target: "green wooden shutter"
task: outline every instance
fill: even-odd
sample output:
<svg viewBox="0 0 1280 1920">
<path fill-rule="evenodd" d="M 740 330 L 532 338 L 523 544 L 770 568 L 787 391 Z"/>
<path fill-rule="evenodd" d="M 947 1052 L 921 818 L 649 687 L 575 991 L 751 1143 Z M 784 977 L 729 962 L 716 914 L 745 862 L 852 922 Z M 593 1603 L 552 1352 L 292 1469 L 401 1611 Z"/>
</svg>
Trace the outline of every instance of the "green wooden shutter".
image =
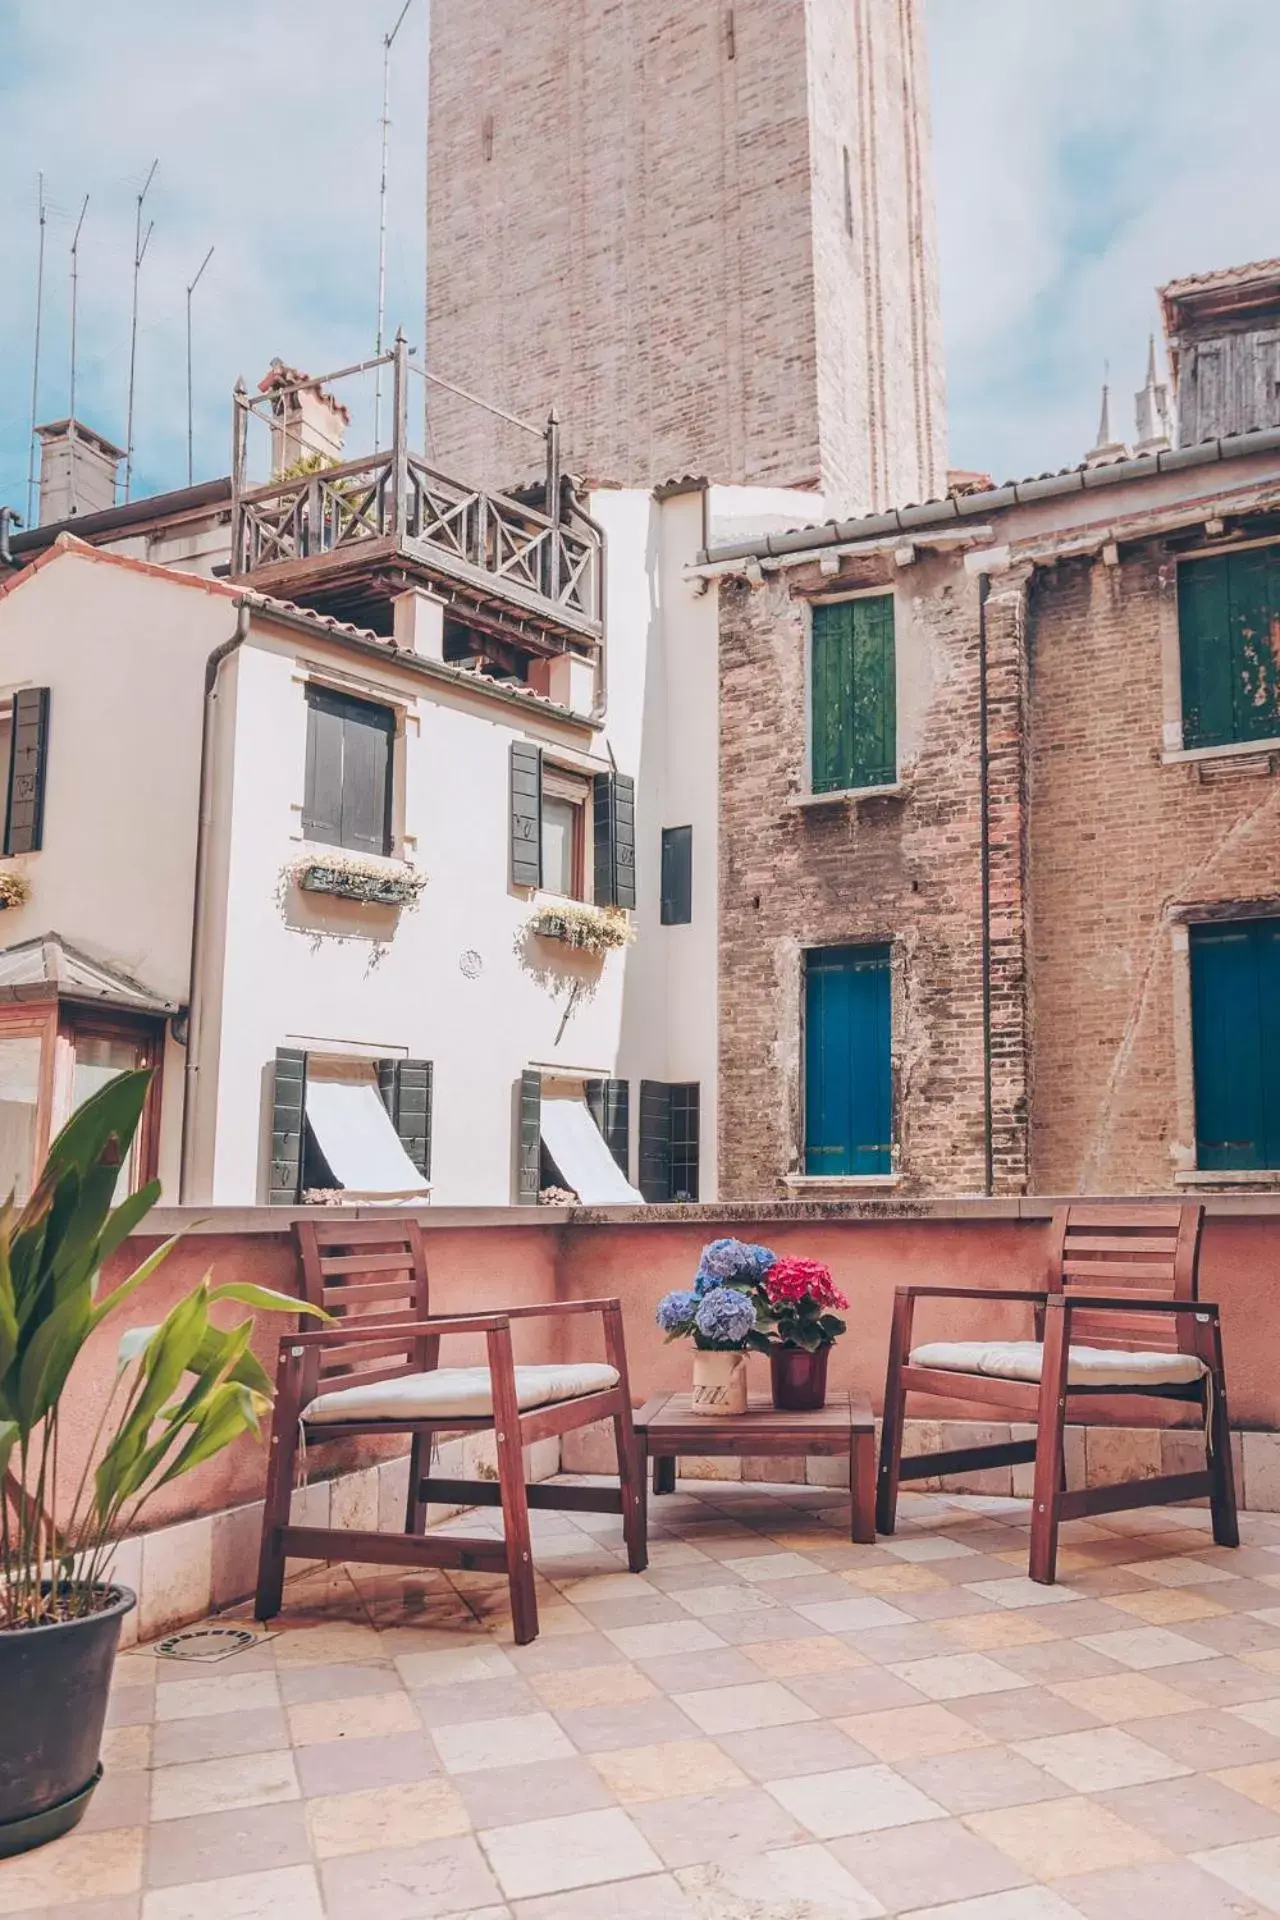
<svg viewBox="0 0 1280 1920">
<path fill-rule="evenodd" d="M 295 1206 L 300 1202 L 306 1083 L 307 1057 L 306 1051 L 282 1048 L 276 1051 L 275 1063 L 269 1191 L 269 1204 Z"/>
<path fill-rule="evenodd" d="M 847 1176 L 890 1172 L 892 1164 L 892 1116 L 890 953 L 888 946 L 818 950 L 809 954 L 806 967 L 805 1028 L 805 1172 L 811 1175 Z"/>
<path fill-rule="evenodd" d="M 665 1083 L 643 1080 L 640 1084 L 639 1142 L 639 1188 L 645 1200 L 651 1203 L 664 1203 L 670 1200 L 672 1191 L 670 1086 Z"/>
<path fill-rule="evenodd" d="M 313 686 L 307 688 L 307 743 L 302 828 L 307 839 L 332 845 L 340 844 L 342 805 L 342 772 L 343 726 L 341 714 L 331 702 L 322 697 L 323 690 Z"/>
<path fill-rule="evenodd" d="M 391 789 L 395 720 L 390 710 L 351 700 L 342 721 L 342 780 L 340 844 L 355 851 L 383 855 L 390 853 Z"/>
<path fill-rule="evenodd" d="M 13 697 L 11 749 L 3 851 L 12 854 L 36 851 L 42 847 L 43 821 L 50 705 L 49 688 L 20 689 Z"/>
<path fill-rule="evenodd" d="M 510 879 L 514 886 L 537 888 L 542 880 L 541 833 L 542 789 L 542 757 L 540 747 L 516 740 L 510 748 Z"/>
<path fill-rule="evenodd" d="M 426 1180 L 430 1180 L 433 1091 L 433 1064 L 430 1060 L 390 1058 L 378 1062 L 379 1088 L 393 1125 L 409 1158 Z"/>
<path fill-rule="evenodd" d="M 517 1084 L 517 1205 L 537 1205 L 541 1186 L 541 1073 L 532 1069 L 523 1071 Z"/>
<path fill-rule="evenodd" d="M 593 1079 L 585 1082 L 584 1088 L 586 1103 L 615 1161 L 629 1180 L 629 1082 L 624 1079 Z"/>
<path fill-rule="evenodd" d="M 1280 920 L 1259 921 L 1191 928 L 1192 1026 L 1198 1168 L 1204 1171 L 1236 1171 L 1280 1168 Z"/>
<path fill-rule="evenodd" d="M 696 1202 L 699 1196 L 700 1088 L 699 1083 L 675 1083 L 669 1087 L 670 1139 L 670 1198 L 675 1201 Z"/>
<path fill-rule="evenodd" d="M 1181 563 L 1178 575 L 1178 607 L 1183 716 L 1183 747 L 1191 749 L 1280 736 L 1280 676 L 1275 648 L 1280 644 L 1280 547 L 1271 546 Z"/>
<path fill-rule="evenodd" d="M 692 917 L 692 826 L 663 829 L 661 845 L 661 924 L 690 924 Z"/>
<path fill-rule="evenodd" d="M 612 772 L 595 775 L 593 799 L 594 898 L 597 905 L 611 905 L 626 909 L 635 908 L 635 781 L 628 775 Z"/>
<path fill-rule="evenodd" d="M 884 595 L 813 606 L 810 656 L 811 782 L 814 793 L 890 784 L 896 780 L 896 677 L 893 596 Z"/>
</svg>

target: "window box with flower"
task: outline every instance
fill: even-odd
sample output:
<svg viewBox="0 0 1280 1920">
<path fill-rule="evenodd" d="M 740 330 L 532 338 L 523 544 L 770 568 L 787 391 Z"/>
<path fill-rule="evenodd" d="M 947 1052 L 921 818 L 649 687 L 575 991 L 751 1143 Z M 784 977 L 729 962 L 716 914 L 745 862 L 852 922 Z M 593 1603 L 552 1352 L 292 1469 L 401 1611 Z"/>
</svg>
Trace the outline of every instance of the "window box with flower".
<svg viewBox="0 0 1280 1920">
<path fill-rule="evenodd" d="M 335 850 L 302 855 L 288 868 L 288 875 L 304 892 L 321 893 L 371 904 L 405 907 L 414 906 L 427 882 L 426 874 L 406 863 L 372 859 Z"/>
<path fill-rule="evenodd" d="M 627 946 L 635 936 L 628 914 L 623 910 L 567 900 L 538 908 L 528 922 L 528 932 L 538 937 L 553 940 L 578 951 L 600 955 Z"/>
</svg>

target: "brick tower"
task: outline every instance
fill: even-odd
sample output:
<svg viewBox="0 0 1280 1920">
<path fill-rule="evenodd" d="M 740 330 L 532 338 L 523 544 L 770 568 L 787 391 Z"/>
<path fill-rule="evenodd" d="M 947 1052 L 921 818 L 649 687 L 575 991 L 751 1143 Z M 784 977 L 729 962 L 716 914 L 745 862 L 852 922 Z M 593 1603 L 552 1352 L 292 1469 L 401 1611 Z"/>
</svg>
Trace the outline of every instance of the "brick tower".
<svg viewBox="0 0 1280 1920">
<path fill-rule="evenodd" d="M 461 0 L 433 0 L 430 92 L 428 346 L 431 370 L 535 422 L 555 403 L 563 420 L 565 468 L 594 481 L 647 485 L 692 472 L 720 482 L 822 488 L 829 513 L 867 512 L 936 495 L 945 487 L 946 441 L 922 0 Z M 431 450 L 438 464 L 462 476 L 509 484 L 541 471 L 538 443 L 437 391 L 431 401 Z"/>
</svg>

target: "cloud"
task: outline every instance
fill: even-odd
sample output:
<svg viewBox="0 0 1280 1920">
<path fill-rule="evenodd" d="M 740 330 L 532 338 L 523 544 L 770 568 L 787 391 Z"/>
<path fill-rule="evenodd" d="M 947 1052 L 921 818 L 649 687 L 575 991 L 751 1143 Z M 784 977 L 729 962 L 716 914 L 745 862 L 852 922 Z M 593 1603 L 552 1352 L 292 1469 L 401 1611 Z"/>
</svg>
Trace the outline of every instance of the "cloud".
<svg viewBox="0 0 1280 1920">
<path fill-rule="evenodd" d="M 227 471 L 230 390 L 238 373 L 254 382 L 274 353 L 313 370 L 362 358 L 372 349 L 375 320 L 381 45 L 400 0 L 353 8 L 349 0 L 108 0 L 8 0 L 0 68 L 0 112 L 7 192 L 0 203 L 0 499 L 25 506 L 36 232 L 36 170 L 44 165 L 50 202 L 40 418 L 66 413 L 68 370 L 68 246 L 82 194 L 91 193 L 82 246 L 77 410 L 104 434 L 124 439 L 134 202 L 153 157 L 161 161 L 146 207 L 156 226 L 142 273 L 135 493 L 183 484 L 186 476 L 185 287 L 210 244 L 216 252 L 195 299 L 196 475 Z M 1280 11 L 1275 0 L 928 0 L 953 463 L 1016 475 L 1077 460 L 1094 435 L 1101 368 L 1109 358 L 1122 431 L 1155 319 L 1154 285 L 1174 275 L 1280 252 L 1280 160 L 1273 129 L 1280 84 Z M 414 0 L 394 53 L 387 317 L 417 342 L 422 330 L 427 0 Z"/>
<path fill-rule="evenodd" d="M 1280 253 L 1280 158 L 1272 130 L 1280 84 L 1280 11 L 1271 0 L 971 0 L 926 0 L 932 62 L 934 131 L 953 462 L 1013 477 L 1077 461 L 1094 439 L 1104 364 L 1110 362 L 1116 430 L 1132 434 L 1131 395 L 1144 374 L 1147 334 L 1159 326 L 1154 288 L 1170 278 Z"/>
</svg>

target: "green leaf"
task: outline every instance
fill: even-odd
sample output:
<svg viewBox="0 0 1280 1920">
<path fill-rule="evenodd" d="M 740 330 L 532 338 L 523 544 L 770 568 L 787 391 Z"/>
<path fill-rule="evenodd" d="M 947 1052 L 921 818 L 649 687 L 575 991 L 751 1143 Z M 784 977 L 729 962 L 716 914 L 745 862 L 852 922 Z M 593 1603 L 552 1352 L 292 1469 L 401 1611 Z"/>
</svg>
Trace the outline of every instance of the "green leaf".
<svg viewBox="0 0 1280 1920">
<path fill-rule="evenodd" d="M 96 1476 L 100 1484 L 109 1485 L 114 1481 L 124 1484 L 146 1451 L 151 1427 L 195 1357 L 207 1329 L 207 1286 L 203 1281 L 189 1296 L 177 1303 L 147 1344 L 142 1357 L 144 1385 L 107 1448 Z"/>
<path fill-rule="evenodd" d="M 13 1449 L 20 1436 L 19 1428 L 16 1422 L 11 1420 L 2 1420 L 0 1424 L 0 1498 L 4 1498 L 3 1483 Z"/>
<path fill-rule="evenodd" d="M 261 1310 L 309 1315 L 325 1320 L 333 1318 L 325 1310 L 302 1299 L 244 1282 L 227 1282 L 212 1287 L 209 1296 L 211 1304 L 221 1300 L 232 1300 Z"/>
<path fill-rule="evenodd" d="M 87 1292 L 83 1290 L 60 1302 L 39 1326 L 22 1359 L 18 1377 L 15 1410 L 20 1427 L 28 1435 L 57 1399 L 87 1336 L 91 1305 Z"/>
<path fill-rule="evenodd" d="M 212 1390 L 186 1444 L 160 1477 L 156 1485 L 162 1486 L 179 1477 L 220 1452 L 234 1440 L 247 1432 L 260 1433 L 258 1398 L 243 1386 L 228 1380 Z"/>
<path fill-rule="evenodd" d="M 167 1257 L 182 1236 L 180 1231 L 151 1252 L 132 1274 L 125 1279 L 106 1299 L 94 1305 L 92 1315 L 90 1331 L 96 1328 L 98 1324 L 121 1305 L 146 1279 L 150 1277 Z"/>
<path fill-rule="evenodd" d="M 98 1165 L 114 1142 L 117 1165 L 124 1158 L 140 1120 L 152 1074 L 149 1068 L 122 1073 L 97 1091 L 77 1109 L 52 1143 L 46 1160 L 45 1175 L 59 1176 L 70 1168 L 81 1174 Z"/>
</svg>

